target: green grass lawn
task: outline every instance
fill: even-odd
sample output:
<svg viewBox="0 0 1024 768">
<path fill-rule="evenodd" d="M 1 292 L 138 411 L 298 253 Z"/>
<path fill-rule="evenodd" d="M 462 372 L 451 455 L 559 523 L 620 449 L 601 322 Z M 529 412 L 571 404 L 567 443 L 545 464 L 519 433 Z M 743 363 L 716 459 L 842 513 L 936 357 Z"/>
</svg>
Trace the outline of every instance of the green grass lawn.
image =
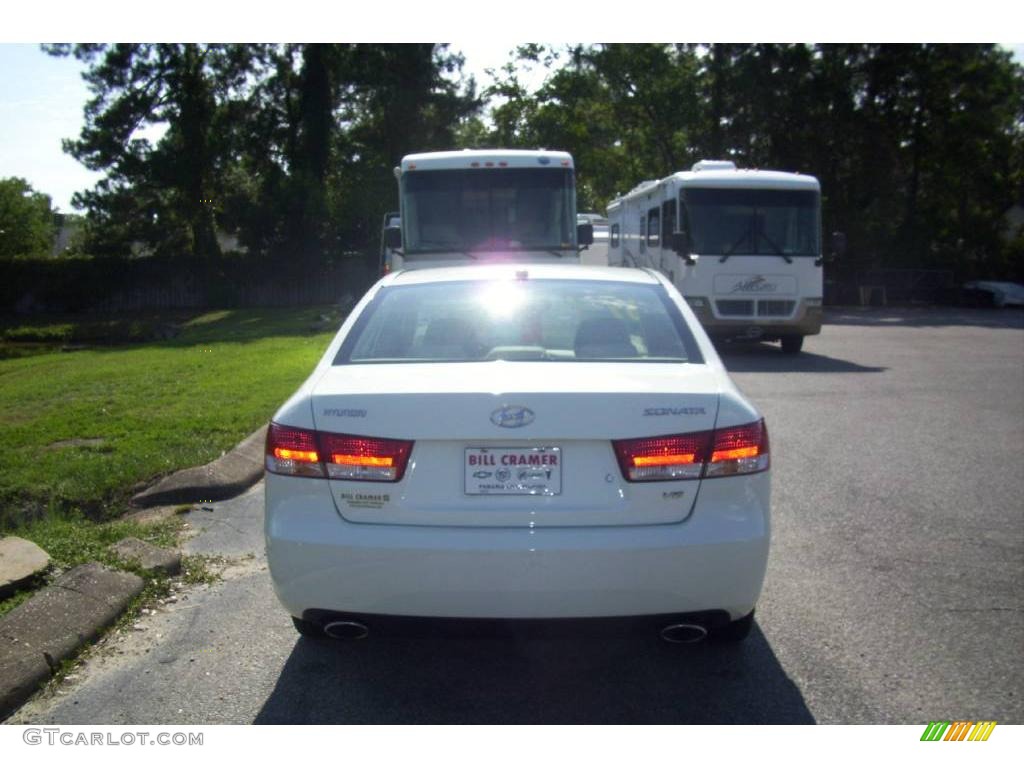
<svg viewBox="0 0 1024 768">
<path fill-rule="evenodd" d="M 17 348 L 19 339 L 32 341 L 23 355 L 16 350 L 0 359 L 0 422 L 4 443 L 0 450 L 0 530 L 13 528 L 29 519 L 80 512 L 94 519 L 107 519 L 121 512 L 134 487 L 172 471 L 211 461 L 263 423 L 308 375 L 334 333 L 310 331 L 320 315 L 333 313 L 332 330 L 340 326 L 341 315 L 327 307 L 294 309 L 227 310 L 161 317 L 162 327 L 170 322 L 181 331 L 173 340 L 61 351 L 59 343 L 77 337 L 74 321 L 52 318 L 3 326 L 6 348 Z M 140 327 L 153 320 L 149 318 L 110 321 L 113 327 Z M 51 338 L 55 346 L 37 346 Z"/>
</svg>

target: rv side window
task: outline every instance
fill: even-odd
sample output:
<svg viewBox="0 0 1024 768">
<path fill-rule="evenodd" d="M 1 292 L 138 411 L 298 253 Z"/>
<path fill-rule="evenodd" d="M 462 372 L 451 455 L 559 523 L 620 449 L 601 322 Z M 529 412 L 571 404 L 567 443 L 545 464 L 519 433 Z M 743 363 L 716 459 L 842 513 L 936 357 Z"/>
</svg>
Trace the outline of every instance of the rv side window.
<svg viewBox="0 0 1024 768">
<path fill-rule="evenodd" d="M 663 202 L 662 209 L 662 241 L 667 247 L 670 242 L 672 233 L 677 230 L 676 223 L 676 208 L 674 199 Z"/>
<path fill-rule="evenodd" d="M 647 218 L 647 237 L 646 241 L 648 246 L 655 248 L 659 247 L 660 225 L 660 208 L 655 207 L 649 210 Z"/>
<path fill-rule="evenodd" d="M 615 224 L 611 226 L 610 233 L 610 248 L 618 248 L 620 240 L 620 229 L 619 224 Z"/>
<path fill-rule="evenodd" d="M 639 227 L 638 231 L 639 235 L 639 253 L 645 253 L 646 249 L 646 218 L 642 213 L 639 218 Z"/>
</svg>

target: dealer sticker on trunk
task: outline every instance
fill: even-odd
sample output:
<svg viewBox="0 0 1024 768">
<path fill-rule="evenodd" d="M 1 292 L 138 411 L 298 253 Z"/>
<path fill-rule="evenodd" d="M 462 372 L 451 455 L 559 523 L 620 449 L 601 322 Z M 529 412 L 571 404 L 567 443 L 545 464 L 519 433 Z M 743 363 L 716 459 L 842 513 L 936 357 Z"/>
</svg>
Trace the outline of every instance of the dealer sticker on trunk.
<svg viewBox="0 0 1024 768">
<path fill-rule="evenodd" d="M 471 495 L 556 495 L 561 493 L 561 474 L 562 470 L 561 451 L 559 447 L 539 447 L 535 448 L 466 448 L 464 473 L 465 481 L 465 493 Z"/>
</svg>

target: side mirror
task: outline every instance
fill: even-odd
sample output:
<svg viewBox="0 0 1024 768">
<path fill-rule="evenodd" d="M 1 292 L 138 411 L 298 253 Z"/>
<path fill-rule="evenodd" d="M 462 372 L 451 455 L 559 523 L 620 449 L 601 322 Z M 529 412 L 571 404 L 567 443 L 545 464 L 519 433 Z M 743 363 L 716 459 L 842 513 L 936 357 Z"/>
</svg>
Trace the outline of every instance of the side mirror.
<svg viewBox="0 0 1024 768">
<path fill-rule="evenodd" d="M 384 231 L 384 241 L 387 248 L 394 250 L 402 248 L 401 228 L 398 226 L 387 226 Z"/>
<path fill-rule="evenodd" d="M 694 265 L 697 261 L 697 256 L 690 253 L 690 244 L 688 234 L 684 231 L 677 231 L 671 233 L 669 237 L 669 245 L 671 249 L 684 260 L 687 265 Z"/>
<path fill-rule="evenodd" d="M 577 245 L 582 247 L 591 245 L 594 241 L 593 225 L 590 223 L 577 224 Z"/>
</svg>

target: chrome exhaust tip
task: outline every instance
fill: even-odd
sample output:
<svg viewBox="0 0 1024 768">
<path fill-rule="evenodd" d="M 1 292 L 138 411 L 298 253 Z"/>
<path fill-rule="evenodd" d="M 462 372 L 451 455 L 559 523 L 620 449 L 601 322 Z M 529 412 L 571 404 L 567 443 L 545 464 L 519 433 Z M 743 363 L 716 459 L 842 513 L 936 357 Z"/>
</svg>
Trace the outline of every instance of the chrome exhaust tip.
<svg viewBox="0 0 1024 768">
<path fill-rule="evenodd" d="M 323 628 L 324 633 L 329 637 L 341 640 L 357 640 L 367 637 L 369 630 L 367 626 L 359 622 L 346 620 L 339 620 L 327 623 Z"/>
<path fill-rule="evenodd" d="M 667 625 L 661 629 L 660 634 L 661 639 L 667 642 L 675 644 L 692 644 L 700 642 L 706 638 L 708 633 L 705 627 L 695 624 L 681 623 Z"/>
</svg>

